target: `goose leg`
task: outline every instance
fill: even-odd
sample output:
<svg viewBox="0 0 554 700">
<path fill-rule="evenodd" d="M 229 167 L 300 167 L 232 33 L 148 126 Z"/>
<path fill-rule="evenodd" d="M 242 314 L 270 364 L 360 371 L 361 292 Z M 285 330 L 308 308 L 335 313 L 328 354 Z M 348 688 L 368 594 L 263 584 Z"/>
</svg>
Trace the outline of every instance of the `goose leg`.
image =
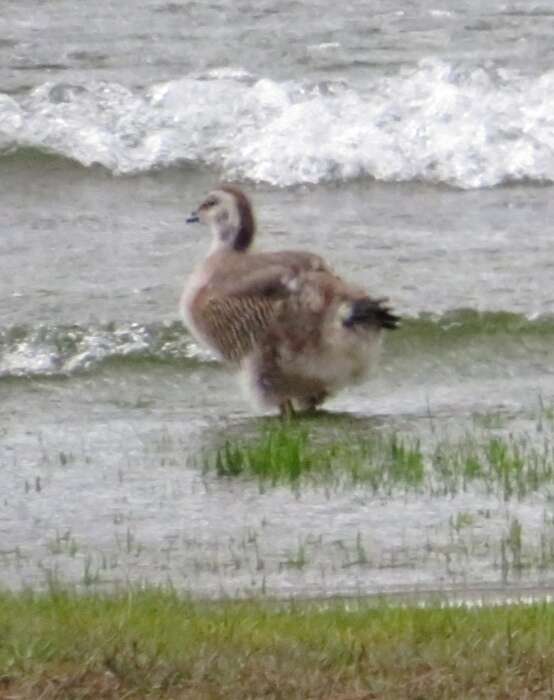
<svg viewBox="0 0 554 700">
<path fill-rule="evenodd" d="M 289 420 L 293 418 L 295 414 L 295 411 L 291 400 L 287 399 L 279 405 L 280 417 L 286 420 Z"/>
<path fill-rule="evenodd" d="M 301 399 L 297 399 L 293 404 L 295 410 L 308 415 L 316 414 L 321 404 L 325 401 L 328 396 L 327 391 L 323 390 L 310 396 L 306 396 Z"/>
</svg>

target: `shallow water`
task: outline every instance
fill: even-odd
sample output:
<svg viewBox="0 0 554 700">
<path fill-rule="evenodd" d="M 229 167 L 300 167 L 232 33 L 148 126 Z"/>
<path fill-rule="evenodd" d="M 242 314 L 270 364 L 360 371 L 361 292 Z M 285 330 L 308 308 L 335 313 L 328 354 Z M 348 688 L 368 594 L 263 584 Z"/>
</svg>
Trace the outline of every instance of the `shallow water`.
<svg viewBox="0 0 554 700">
<path fill-rule="evenodd" d="M 479 488 L 446 497 L 425 493 L 374 494 L 365 488 L 270 487 L 244 477 L 232 481 L 204 472 L 194 458 L 226 435 L 255 432 L 261 421 L 236 389 L 236 382 L 191 341 L 177 319 L 176 306 L 184 279 L 209 244 L 204 230 L 184 227 L 185 215 L 220 177 L 240 181 L 255 198 L 262 247 L 306 247 L 322 252 L 345 275 L 378 294 L 386 294 L 408 321 L 386 341 L 380 370 L 370 383 L 340 394 L 327 406 L 335 415 L 311 426 L 312 432 L 400 431 L 430 445 L 437 437 L 477 430 L 474 416 L 531 441 L 552 440 L 537 416 L 554 401 L 552 245 L 552 56 L 554 17 L 545 4 L 463 2 L 457 10 L 438 4 L 379 2 L 370 16 L 364 3 L 194 3 L 143 1 L 125 18 L 105 1 L 86 8 L 69 3 L 6 2 L 0 21 L 0 155 L 2 171 L 0 265 L 0 585 L 42 587 L 55 577 L 85 586 L 107 587 L 128 581 L 167 582 L 200 595 L 259 593 L 302 596 L 420 590 L 545 586 L 552 580 L 550 487 L 506 501 Z M 512 552 L 514 522 L 522 527 L 522 551 Z"/>
</svg>

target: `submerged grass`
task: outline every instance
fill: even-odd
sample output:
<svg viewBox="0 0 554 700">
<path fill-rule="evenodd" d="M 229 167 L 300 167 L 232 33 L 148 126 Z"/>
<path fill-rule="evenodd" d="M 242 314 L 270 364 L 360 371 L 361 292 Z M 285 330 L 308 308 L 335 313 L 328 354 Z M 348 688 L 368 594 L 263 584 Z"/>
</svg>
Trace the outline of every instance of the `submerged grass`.
<svg viewBox="0 0 554 700">
<path fill-rule="evenodd" d="M 297 487 L 300 483 L 366 485 L 375 492 L 389 494 L 399 490 L 424 491 L 433 495 L 453 495 L 474 486 L 478 486 L 507 500 L 513 497 L 522 498 L 528 494 L 552 485 L 554 476 L 554 434 L 551 421 L 545 426 L 546 412 L 534 435 L 510 433 L 493 427 L 476 429 L 455 440 L 430 438 L 424 446 L 417 437 L 376 430 L 363 433 L 329 432 L 324 434 L 303 423 L 275 424 L 264 428 L 253 436 L 228 439 L 216 448 L 203 453 L 200 460 L 205 471 L 214 471 L 221 477 L 253 476 L 272 484 L 287 483 Z"/>
<path fill-rule="evenodd" d="M 554 686 L 554 606 L 547 604 L 476 609 L 397 607 L 360 601 L 286 604 L 251 602 L 193 603 L 170 593 L 151 590 L 110 597 L 76 595 L 54 591 L 47 595 L 0 595 L 0 699 L 52 698 L 182 698 L 258 698 L 358 700 L 374 698 L 552 698 Z"/>
<path fill-rule="evenodd" d="M 323 440 L 314 438 L 306 427 L 290 425 L 278 425 L 263 430 L 254 437 L 227 440 L 219 447 L 202 455 L 202 464 L 205 471 L 214 470 L 220 477 L 235 477 L 241 475 L 250 475 L 273 484 L 288 483 L 295 485 L 303 478 L 328 483 L 347 477 L 354 483 L 364 482 L 373 486 L 374 490 L 401 481 L 407 484 L 418 485 L 424 477 L 423 457 L 418 441 L 410 442 L 394 434 L 386 437 L 376 434 L 368 438 L 358 438 L 351 440 Z"/>
</svg>

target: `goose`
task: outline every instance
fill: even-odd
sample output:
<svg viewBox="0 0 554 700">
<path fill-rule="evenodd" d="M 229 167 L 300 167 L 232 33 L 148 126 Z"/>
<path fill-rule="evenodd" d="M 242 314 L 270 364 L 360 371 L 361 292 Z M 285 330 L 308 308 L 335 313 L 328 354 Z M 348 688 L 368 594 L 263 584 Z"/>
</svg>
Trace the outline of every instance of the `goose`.
<svg viewBox="0 0 554 700">
<path fill-rule="evenodd" d="M 256 224 L 250 200 L 241 189 L 232 185 L 221 185 L 209 193 L 186 223 L 201 223 L 211 228 L 212 240 L 207 257 L 195 268 L 187 282 L 180 303 L 182 318 L 191 335 L 220 360 L 240 370 L 252 395 L 263 409 L 277 409 L 283 417 L 299 411 L 313 411 L 342 388 L 363 380 L 377 357 L 384 329 L 396 329 L 400 318 L 392 312 L 385 298 L 371 298 L 364 290 L 341 279 L 319 255 L 303 251 L 252 252 Z"/>
</svg>

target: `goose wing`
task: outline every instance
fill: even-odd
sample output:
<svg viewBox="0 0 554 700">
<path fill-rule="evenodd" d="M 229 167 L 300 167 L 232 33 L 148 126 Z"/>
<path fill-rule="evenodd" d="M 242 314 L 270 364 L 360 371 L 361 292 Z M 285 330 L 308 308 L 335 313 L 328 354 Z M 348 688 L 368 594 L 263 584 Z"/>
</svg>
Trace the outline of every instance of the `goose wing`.
<svg viewBox="0 0 554 700">
<path fill-rule="evenodd" d="M 310 253 L 285 252 L 244 256 L 228 265 L 220 265 L 211 277 L 210 282 L 200 289 L 194 302 L 192 311 L 195 324 L 204 339 L 228 361 L 238 362 L 252 351 L 271 328 L 275 333 L 275 343 L 285 336 L 289 343 L 299 348 L 308 343 L 317 343 L 325 316 L 331 309 L 331 314 L 337 313 L 340 306 L 346 305 L 339 318 L 345 327 L 359 326 L 394 327 L 397 319 L 390 314 L 385 299 L 369 299 L 364 291 L 351 286 L 335 275 L 320 257 Z"/>
<path fill-rule="evenodd" d="M 200 289 L 192 305 L 192 312 L 195 324 L 204 338 L 228 361 L 237 362 L 249 353 L 265 333 L 270 325 L 282 315 L 286 307 L 287 301 L 296 291 L 294 281 L 299 273 L 288 266 L 278 264 L 274 261 L 268 266 L 257 266 L 251 271 L 242 271 L 235 270 L 232 276 L 222 271 L 214 276 L 210 283 Z"/>
</svg>

